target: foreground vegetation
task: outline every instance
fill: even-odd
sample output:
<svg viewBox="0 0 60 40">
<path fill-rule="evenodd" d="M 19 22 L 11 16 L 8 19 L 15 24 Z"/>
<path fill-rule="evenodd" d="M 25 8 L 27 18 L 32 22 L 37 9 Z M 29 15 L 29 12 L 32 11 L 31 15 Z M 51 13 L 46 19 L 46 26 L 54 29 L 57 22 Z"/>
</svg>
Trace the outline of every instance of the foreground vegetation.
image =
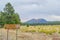
<svg viewBox="0 0 60 40">
<path fill-rule="evenodd" d="M 60 39 L 60 25 L 39 25 L 35 26 L 20 26 L 20 29 L 18 29 L 17 34 L 17 36 L 18 40 L 51 40 Z M 16 40 L 16 30 L 9 30 L 9 40 Z M 0 30 L 0 36 L 1 34 L 3 38 L 4 40 L 8 40 L 6 39 L 7 37 L 7 30 L 3 28 L 1 29 Z M 0 39 L 2 39 L 1 36 L 0 37 Z M 11 35 L 12 35 L 12 36 L 11 37 Z M 54 37 L 55 37 L 55 38 L 54 39 Z M 57 38 L 56 39 L 56 37 L 57 37 Z"/>
<path fill-rule="evenodd" d="M 60 33 L 60 25 L 39 25 L 37 26 L 30 26 L 28 27 L 24 26 L 20 27 L 21 32 L 36 32 L 49 34 L 58 33 Z"/>
<path fill-rule="evenodd" d="M 20 30 L 18 30 L 17 35 L 17 40 L 55 40 L 57 36 L 57 40 L 60 39 L 60 35 L 55 33 L 56 34 L 48 35 L 47 35 L 43 33 L 39 33 L 33 32 L 35 33 L 31 32 L 20 32 Z M 0 28 L 0 40 L 7 40 L 7 30 L 2 28 L 1 30 Z M 16 40 L 16 30 L 9 30 L 8 34 L 9 32 L 8 39 L 11 40 Z M 54 37 L 55 37 L 55 38 L 54 39 Z"/>
</svg>

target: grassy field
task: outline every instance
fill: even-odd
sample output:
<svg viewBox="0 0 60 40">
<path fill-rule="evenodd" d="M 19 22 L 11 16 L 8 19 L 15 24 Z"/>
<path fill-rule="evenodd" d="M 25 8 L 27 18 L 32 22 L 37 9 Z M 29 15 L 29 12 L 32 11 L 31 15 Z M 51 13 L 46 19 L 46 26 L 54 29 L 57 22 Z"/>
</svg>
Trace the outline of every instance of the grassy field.
<svg viewBox="0 0 60 40">
<path fill-rule="evenodd" d="M 40 25 L 36 26 L 30 26 L 28 27 L 24 26 L 20 26 L 20 29 L 18 29 L 17 36 L 17 40 L 56 40 L 54 39 L 59 40 L 60 40 L 60 25 Z M 7 30 L 3 28 L 1 29 L 0 30 L 0 40 L 7 40 Z M 9 30 L 8 39 L 11 40 L 16 40 L 16 30 Z"/>
<path fill-rule="evenodd" d="M 49 34 L 56 33 L 60 33 L 60 25 L 39 25 L 37 26 L 30 26 L 28 27 L 24 26 L 20 27 L 21 32 L 36 32 Z"/>
</svg>

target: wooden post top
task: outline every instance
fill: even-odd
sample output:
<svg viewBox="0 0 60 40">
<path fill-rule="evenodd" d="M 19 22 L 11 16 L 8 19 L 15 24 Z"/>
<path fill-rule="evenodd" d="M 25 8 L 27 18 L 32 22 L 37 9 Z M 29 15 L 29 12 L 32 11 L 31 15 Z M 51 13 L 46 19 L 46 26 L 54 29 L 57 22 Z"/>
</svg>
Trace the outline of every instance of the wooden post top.
<svg viewBox="0 0 60 40">
<path fill-rule="evenodd" d="M 19 29 L 20 28 L 20 24 L 6 24 L 4 25 L 5 29 Z"/>
</svg>

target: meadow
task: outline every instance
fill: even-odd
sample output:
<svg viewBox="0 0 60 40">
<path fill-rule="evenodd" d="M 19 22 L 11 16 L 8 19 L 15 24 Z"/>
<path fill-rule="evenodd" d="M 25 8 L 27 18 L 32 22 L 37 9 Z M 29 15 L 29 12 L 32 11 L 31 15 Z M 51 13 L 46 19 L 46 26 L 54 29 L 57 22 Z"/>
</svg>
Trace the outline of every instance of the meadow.
<svg viewBox="0 0 60 40">
<path fill-rule="evenodd" d="M 36 26 L 28 26 L 30 27 L 24 26 L 20 26 L 20 29 L 18 29 L 17 34 L 17 40 L 60 40 L 60 25 L 38 25 Z M 0 31 L 0 40 L 7 40 L 7 29 L 3 28 L 1 28 Z M 16 40 L 16 30 L 9 30 L 8 39 L 9 40 Z"/>
<path fill-rule="evenodd" d="M 20 27 L 20 31 L 23 32 L 36 32 L 49 34 L 58 33 L 60 33 L 60 25 L 40 25 L 36 26 L 28 26 L 30 27 L 22 26 Z"/>
</svg>

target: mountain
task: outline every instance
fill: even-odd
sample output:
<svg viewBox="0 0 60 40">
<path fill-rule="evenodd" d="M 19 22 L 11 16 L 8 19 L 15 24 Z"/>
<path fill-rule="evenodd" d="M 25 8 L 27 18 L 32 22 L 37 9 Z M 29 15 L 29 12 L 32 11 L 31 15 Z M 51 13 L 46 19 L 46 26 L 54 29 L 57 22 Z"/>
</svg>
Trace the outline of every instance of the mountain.
<svg viewBox="0 0 60 40">
<path fill-rule="evenodd" d="M 37 24 L 42 23 L 46 23 L 48 22 L 44 19 L 32 19 L 24 23 L 31 24 Z"/>
</svg>

